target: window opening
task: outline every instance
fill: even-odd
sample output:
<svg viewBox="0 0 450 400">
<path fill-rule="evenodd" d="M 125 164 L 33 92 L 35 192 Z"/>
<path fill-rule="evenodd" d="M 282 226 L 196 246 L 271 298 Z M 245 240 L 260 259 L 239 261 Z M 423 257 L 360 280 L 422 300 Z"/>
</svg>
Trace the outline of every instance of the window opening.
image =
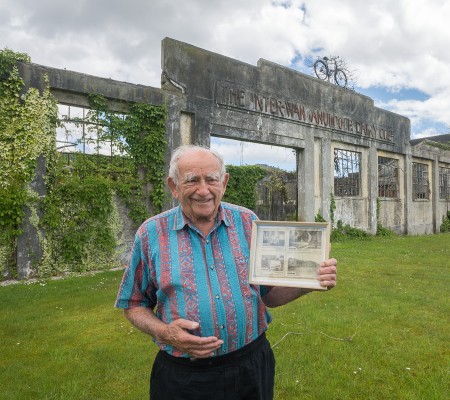
<svg viewBox="0 0 450 400">
<path fill-rule="evenodd" d="M 379 156 L 378 159 L 378 196 L 386 198 L 399 198 L 399 193 L 398 160 L 393 158 L 383 157 Z"/>
<path fill-rule="evenodd" d="M 429 190 L 428 167 L 426 164 L 417 163 L 413 163 L 412 167 L 413 167 L 413 200 L 425 199 L 429 199 L 430 190 Z"/>
<path fill-rule="evenodd" d="M 343 197 L 350 196 L 359 196 L 361 184 L 360 183 L 361 176 L 360 172 L 361 162 L 361 153 L 357 152 L 339 149 L 334 149 L 334 195 Z"/>
<path fill-rule="evenodd" d="M 439 198 L 443 200 L 450 200 L 450 168 L 439 167 Z"/>
<path fill-rule="evenodd" d="M 56 137 L 57 149 L 60 152 L 65 164 L 72 165 L 78 156 L 85 155 L 94 161 L 96 166 L 99 170 L 108 163 L 110 166 L 114 166 L 112 173 L 117 174 L 123 174 L 126 166 L 132 166 L 132 161 L 123 148 L 124 138 L 112 138 L 106 126 L 100 122 L 105 116 L 100 115 L 98 123 L 94 123 L 90 122 L 88 117 L 91 110 L 88 108 L 59 104 L 58 106 L 61 125 L 56 131 Z M 127 115 L 121 114 L 116 114 L 117 117 L 125 119 Z"/>
</svg>

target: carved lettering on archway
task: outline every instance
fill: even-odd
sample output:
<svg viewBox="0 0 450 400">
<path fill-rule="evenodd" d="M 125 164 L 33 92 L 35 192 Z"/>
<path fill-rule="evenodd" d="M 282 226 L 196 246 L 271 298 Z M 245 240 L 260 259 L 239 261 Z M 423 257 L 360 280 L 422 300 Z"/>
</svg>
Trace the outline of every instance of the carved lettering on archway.
<svg viewBox="0 0 450 400">
<path fill-rule="evenodd" d="M 277 118 L 290 120 L 325 128 L 342 131 L 348 133 L 386 142 L 393 143 L 394 139 L 394 132 L 391 128 L 379 126 L 371 122 L 363 121 L 358 121 L 348 117 L 327 111 L 314 109 L 305 105 L 291 100 L 281 99 L 273 96 L 263 95 L 235 86 L 225 82 L 217 82 L 215 96 L 216 104 L 267 115 Z"/>
</svg>

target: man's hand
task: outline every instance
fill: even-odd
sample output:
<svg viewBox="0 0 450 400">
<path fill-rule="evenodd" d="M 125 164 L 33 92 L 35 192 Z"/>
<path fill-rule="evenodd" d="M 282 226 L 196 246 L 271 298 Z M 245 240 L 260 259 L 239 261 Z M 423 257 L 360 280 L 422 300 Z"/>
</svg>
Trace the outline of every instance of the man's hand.
<svg viewBox="0 0 450 400">
<path fill-rule="evenodd" d="M 199 323 L 183 319 L 178 319 L 167 325 L 165 330 L 157 338 L 157 340 L 165 344 L 170 345 L 184 353 L 188 354 L 194 358 L 204 358 L 213 356 L 215 350 L 219 349 L 223 342 L 223 341 L 213 336 L 207 337 L 198 337 L 188 332 L 198 328 Z"/>
<path fill-rule="evenodd" d="M 143 332 L 148 334 L 161 343 L 170 345 L 182 352 L 188 354 L 193 358 L 204 358 L 213 356 L 215 351 L 223 344 L 223 341 L 213 336 L 205 337 L 200 337 L 189 333 L 198 328 L 199 324 L 196 322 L 183 319 L 179 319 L 167 324 L 158 319 L 151 309 L 146 307 L 135 307 L 124 310 L 126 318 L 136 327 Z"/>
<path fill-rule="evenodd" d="M 325 261 L 320 264 L 319 273 L 319 279 L 321 287 L 327 287 L 328 290 L 336 286 L 337 263 L 336 259 L 332 258 Z"/>
<path fill-rule="evenodd" d="M 316 289 L 308 289 L 291 287 L 273 286 L 262 299 L 267 307 L 277 307 L 288 303 L 308 293 L 315 291 Z M 321 286 L 325 287 L 329 290 L 337 285 L 336 284 L 337 262 L 335 258 L 326 260 L 320 264 L 319 268 L 318 277 Z"/>
</svg>

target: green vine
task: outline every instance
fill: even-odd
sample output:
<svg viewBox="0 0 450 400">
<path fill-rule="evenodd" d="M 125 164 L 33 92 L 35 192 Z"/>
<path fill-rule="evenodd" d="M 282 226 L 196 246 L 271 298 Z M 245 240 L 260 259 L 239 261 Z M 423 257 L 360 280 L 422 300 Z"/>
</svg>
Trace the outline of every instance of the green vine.
<svg viewBox="0 0 450 400">
<path fill-rule="evenodd" d="M 14 252 L 26 206 L 30 211 L 29 223 L 36 228 L 43 255 L 36 266 L 35 275 L 40 276 L 58 275 L 65 272 L 76 272 L 106 268 L 114 263 L 120 228 L 120 219 L 113 198 L 114 192 L 122 197 L 130 210 L 130 215 L 137 223 L 162 210 L 165 197 L 164 186 L 165 124 L 166 112 L 164 108 L 145 104 L 134 104 L 130 106 L 130 112 L 125 116 L 108 111 L 106 98 L 95 94 L 88 96 L 91 108 L 85 119 L 75 120 L 79 124 L 89 124 L 89 129 L 95 130 L 97 150 L 107 139 L 122 151 L 122 156 L 103 157 L 98 150 L 96 155 L 74 153 L 63 155 L 56 152 L 56 127 L 66 121 L 59 121 L 57 103 L 49 91 L 48 80 L 42 93 L 33 88 L 23 92 L 24 84 L 16 65 L 16 61 L 31 62 L 26 54 L 3 50 L 0 54 L 0 274 L 4 276 L 15 276 Z M 47 195 L 42 199 L 29 186 L 35 175 L 37 160 L 40 156 L 45 157 L 47 171 L 46 180 Z M 72 160 L 67 164 L 65 157 Z"/>
<path fill-rule="evenodd" d="M 334 222 L 334 213 L 336 209 L 336 203 L 335 199 L 334 194 L 332 191 L 330 194 L 330 221 L 333 226 Z"/>
<path fill-rule="evenodd" d="M 440 232 L 450 232 L 450 211 L 447 211 L 447 214 L 443 216 L 442 221 L 442 223 L 440 227 Z"/>
<path fill-rule="evenodd" d="M 135 104 L 130 107 L 130 113 L 125 116 L 110 111 L 103 96 L 94 94 L 89 96 L 90 109 L 84 119 L 76 119 L 76 124 L 85 124 L 96 139 L 97 154 L 69 154 L 71 161 L 69 166 L 65 165 L 62 156 L 54 177 L 54 186 L 46 199 L 45 214 L 42 222 L 46 229 L 48 243 L 41 269 L 41 275 L 55 275 L 66 272 L 80 272 L 104 268 L 115 265 L 118 261 L 115 250 L 119 244 L 120 220 L 113 198 L 114 193 L 123 199 L 129 210 L 129 216 L 138 224 L 150 216 L 150 211 L 146 199 L 150 197 L 154 213 L 162 209 L 164 199 L 163 184 L 165 140 L 165 112 L 163 108 L 142 104 Z M 99 153 L 100 146 L 109 140 L 123 155 L 105 156 Z M 149 192 L 145 193 L 146 185 L 150 185 Z"/>
<path fill-rule="evenodd" d="M 13 253 L 17 236 L 21 233 L 20 226 L 25 215 L 24 208 L 30 198 L 29 185 L 34 177 L 38 156 L 44 156 L 47 161 L 47 165 L 51 165 L 55 158 L 56 149 L 55 138 L 55 130 L 58 123 L 57 103 L 49 91 L 47 76 L 45 80 L 45 87 L 41 95 L 36 88 L 31 88 L 24 92 L 24 83 L 18 72 L 17 61 L 30 62 L 29 57 L 23 53 L 16 53 L 8 49 L 0 50 L 0 232 L 0 273 L 4 274 L 11 270 L 14 262 Z"/>
<path fill-rule="evenodd" d="M 149 212 L 157 213 L 161 211 L 165 200 L 164 182 L 165 150 L 166 146 L 165 133 L 165 122 L 167 115 L 165 108 L 148 104 L 138 103 L 131 105 L 129 113 L 124 117 L 120 114 L 112 112 L 108 108 L 106 99 L 102 96 L 97 94 L 90 94 L 89 99 L 90 109 L 84 122 L 96 127 L 97 131 L 97 140 L 101 142 L 110 141 L 123 153 L 127 154 L 133 165 L 133 170 L 131 175 L 138 176 L 139 180 L 133 179 L 128 180 L 126 184 L 123 180 L 116 185 L 117 192 L 124 198 L 127 204 L 131 209 L 131 216 L 138 224 L 148 217 Z M 146 196 L 150 197 L 152 210 L 147 210 L 145 203 Z"/>
<path fill-rule="evenodd" d="M 93 269 L 103 269 L 104 265 L 99 265 L 99 259 L 105 260 L 106 255 L 112 254 L 116 243 L 116 239 L 109 225 L 109 219 L 113 209 L 111 188 L 107 179 L 99 176 L 89 176 L 82 178 L 76 175 L 68 175 L 56 185 L 52 191 L 45 199 L 45 211 L 42 223 L 46 228 L 46 238 L 49 245 L 46 250 L 44 259 L 41 266 L 41 275 L 48 276 L 68 271 L 73 272 L 82 272 Z M 86 261 L 97 259 L 95 263 Z"/>
<path fill-rule="evenodd" d="M 226 169 L 230 176 L 226 191 L 224 197 L 224 201 L 240 205 L 248 208 L 254 210 L 256 206 L 257 183 L 266 176 L 266 172 L 262 167 L 249 165 L 239 166 L 227 165 Z"/>
<path fill-rule="evenodd" d="M 321 212 L 317 212 L 317 214 L 315 216 L 315 222 L 327 222 L 324 217 L 319 213 Z"/>
<path fill-rule="evenodd" d="M 384 236 L 388 237 L 396 235 L 395 234 L 392 230 L 389 229 L 384 227 L 383 226 L 380 219 L 381 211 L 381 202 L 380 198 L 377 197 L 376 202 L 376 213 L 377 227 L 376 236 Z"/>
</svg>

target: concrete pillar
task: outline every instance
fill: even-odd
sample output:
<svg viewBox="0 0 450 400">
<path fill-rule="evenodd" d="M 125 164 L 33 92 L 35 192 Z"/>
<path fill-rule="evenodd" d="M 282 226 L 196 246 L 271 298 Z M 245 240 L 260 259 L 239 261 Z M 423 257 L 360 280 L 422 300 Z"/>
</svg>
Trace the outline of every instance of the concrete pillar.
<svg viewBox="0 0 450 400">
<path fill-rule="evenodd" d="M 325 220 L 331 222 L 331 217 L 330 213 L 331 201 L 332 180 L 330 164 L 333 160 L 331 153 L 331 140 L 328 138 L 321 138 L 321 161 L 320 159 L 321 170 L 319 176 L 320 181 L 321 209 L 321 214 Z"/>
<path fill-rule="evenodd" d="M 369 213 L 368 218 L 368 226 L 370 234 L 375 235 L 377 231 L 377 209 L 378 187 L 378 157 L 377 150 L 374 143 L 372 141 L 369 149 L 368 172 L 368 203 L 369 201 L 368 210 Z"/>
<path fill-rule="evenodd" d="M 405 217 L 405 228 L 406 234 L 412 234 L 413 230 L 412 211 L 412 156 L 410 152 L 405 154 L 405 163 L 404 186 L 405 187 L 404 194 L 405 205 L 404 209 L 405 213 L 404 219 Z"/>
<path fill-rule="evenodd" d="M 44 232 L 38 228 L 32 218 L 33 212 L 36 212 L 39 219 L 42 217 L 42 213 L 39 209 L 39 205 L 37 202 L 33 211 L 26 206 L 25 213 L 25 217 L 21 227 L 23 233 L 17 238 L 17 275 L 19 279 L 25 279 L 30 277 L 37 272 L 37 265 L 43 256 L 43 251 L 39 236 L 43 236 Z M 44 156 L 40 156 L 37 161 L 36 174 L 34 179 L 29 187 L 41 198 L 46 195 L 45 177 L 46 173 L 46 164 Z"/>
<path fill-rule="evenodd" d="M 432 165 L 431 189 L 432 203 L 433 227 L 434 233 L 440 233 L 440 226 L 442 222 L 440 212 L 439 186 L 439 158 L 437 154 L 434 157 Z"/>
<path fill-rule="evenodd" d="M 298 193 L 298 203 L 297 207 L 298 211 L 298 217 L 299 221 L 312 222 L 314 221 L 314 139 L 312 134 L 310 135 L 306 135 L 305 142 L 305 149 L 300 149 L 297 153 L 297 163 Z"/>
</svg>

